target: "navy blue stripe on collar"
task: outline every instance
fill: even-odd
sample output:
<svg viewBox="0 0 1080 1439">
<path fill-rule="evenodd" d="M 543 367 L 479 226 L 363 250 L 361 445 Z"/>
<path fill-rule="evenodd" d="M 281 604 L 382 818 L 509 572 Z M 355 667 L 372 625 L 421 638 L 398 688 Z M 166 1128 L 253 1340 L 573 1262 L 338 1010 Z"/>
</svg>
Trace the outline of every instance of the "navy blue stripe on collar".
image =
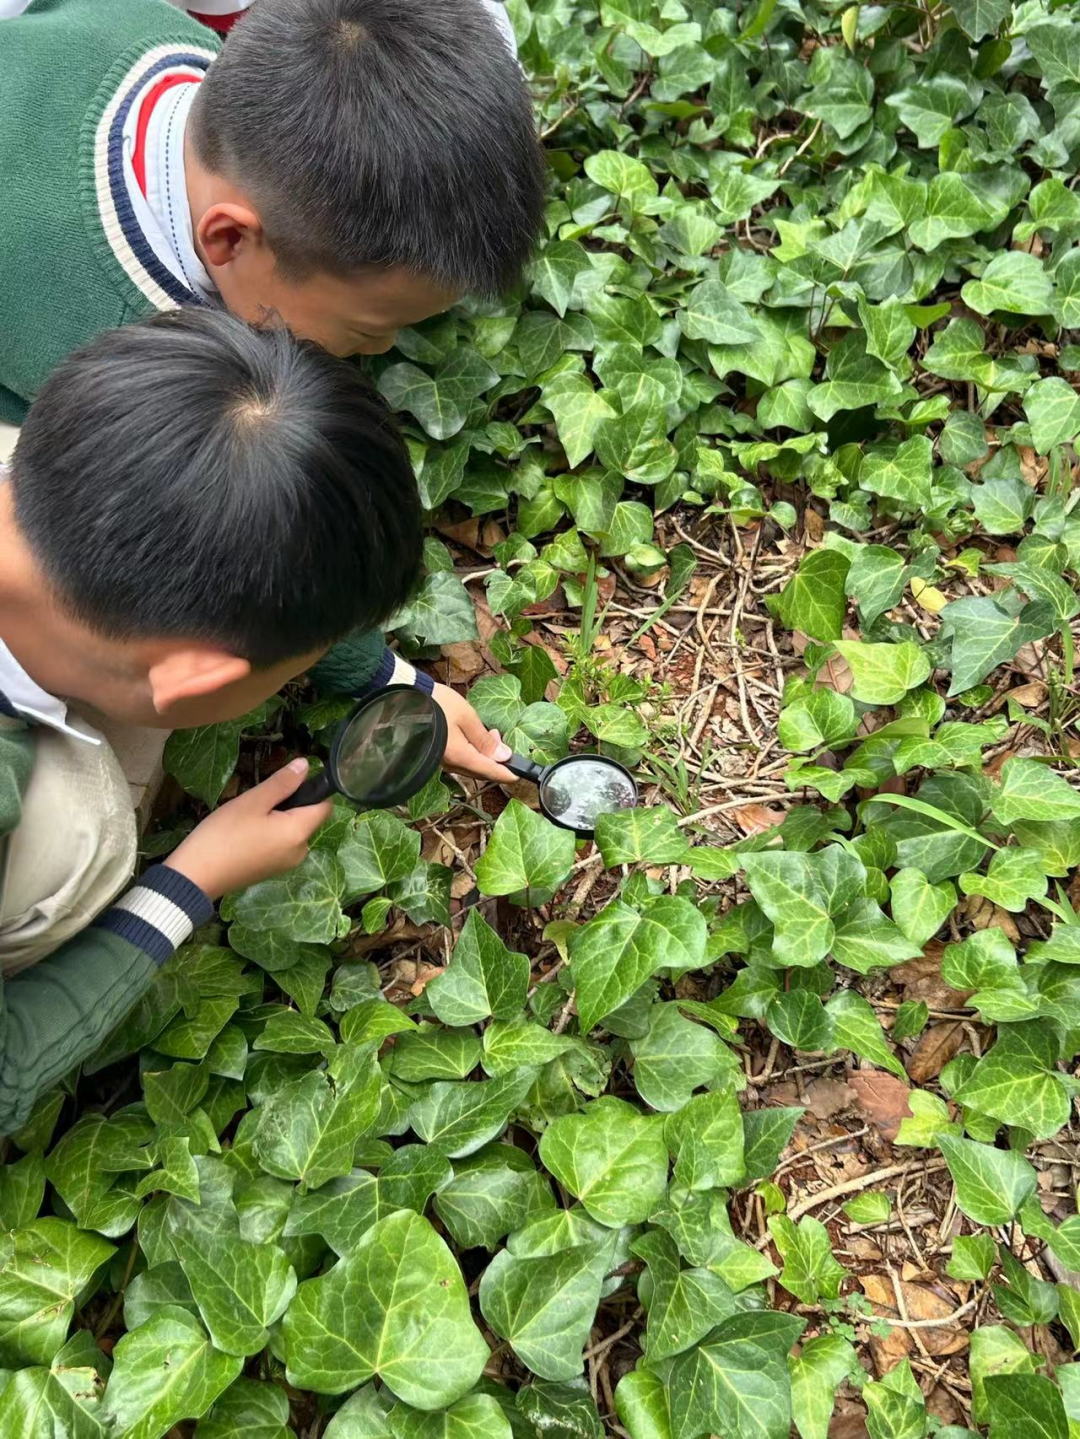
<svg viewBox="0 0 1080 1439">
<path fill-rule="evenodd" d="M 162 72 L 183 65 L 207 70 L 210 63 L 205 56 L 179 51 L 162 58 L 145 72 L 120 105 L 110 127 L 108 142 L 108 177 L 112 201 L 123 232 L 136 258 L 150 276 L 177 305 L 205 303 L 198 294 L 184 286 L 159 260 L 143 234 L 129 197 L 124 176 L 123 147 L 123 131 L 125 122 L 136 97 L 144 90 L 147 83 Z"/>
<path fill-rule="evenodd" d="M 0 714 L 13 719 L 17 719 L 21 717 L 4 694 L 0 691 Z"/>
</svg>

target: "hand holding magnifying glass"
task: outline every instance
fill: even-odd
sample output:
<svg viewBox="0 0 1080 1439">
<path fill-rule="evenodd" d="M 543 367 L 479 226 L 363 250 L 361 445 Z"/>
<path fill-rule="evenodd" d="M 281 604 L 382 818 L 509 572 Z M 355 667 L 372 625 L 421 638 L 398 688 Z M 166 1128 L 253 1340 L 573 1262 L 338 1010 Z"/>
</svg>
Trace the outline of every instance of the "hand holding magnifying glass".
<svg viewBox="0 0 1080 1439">
<path fill-rule="evenodd" d="M 406 685 L 390 686 L 361 701 L 337 729 L 324 771 L 308 780 L 278 808 L 287 809 L 317 803 L 337 793 L 366 808 L 389 808 L 403 803 L 423 787 L 439 767 L 446 746 L 447 726 L 442 710 L 428 694 Z M 581 838 L 592 838 L 598 816 L 637 805 L 637 786 L 629 771 L 612 760 L 596 755 L 572 755 L 544 767 L 515 753 L 505 764 L 515 775 L 538 785 L 541 812 L 556 825 L 573 831 Z"/>
</svg>

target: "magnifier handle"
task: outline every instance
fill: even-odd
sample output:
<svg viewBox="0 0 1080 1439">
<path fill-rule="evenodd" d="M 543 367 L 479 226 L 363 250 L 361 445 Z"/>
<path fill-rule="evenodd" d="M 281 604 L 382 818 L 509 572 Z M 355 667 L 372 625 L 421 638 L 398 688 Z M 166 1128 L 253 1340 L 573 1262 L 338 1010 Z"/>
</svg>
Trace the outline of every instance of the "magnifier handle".
<svg viewBox="0 0 1080 1439">
<path fill-rule="evenodd" d="M 323 770 L 318 774 L 306 779 L 294 793 L 275 808 L 283 811 L 319 803 L 331 797 L 336 790 L 327 770 Z"/>
<path fill-rule="evenodd" d="M 544 767 L 527 758 L 513 752 L 509 759 L 504 762 L 504 766 L 519 778 L 538 783 L 544 773 Z"/>
</svg>

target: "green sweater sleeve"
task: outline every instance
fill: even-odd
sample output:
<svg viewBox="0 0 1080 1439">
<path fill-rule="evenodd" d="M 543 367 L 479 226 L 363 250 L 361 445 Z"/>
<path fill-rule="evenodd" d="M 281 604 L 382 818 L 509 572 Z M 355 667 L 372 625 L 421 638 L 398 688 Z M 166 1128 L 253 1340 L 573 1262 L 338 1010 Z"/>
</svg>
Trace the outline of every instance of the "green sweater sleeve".
<svg viewBox="0 0 1080 1439">
<path fill-rule="evenodd" d="M 363 633 L 355 632 L 334 646 L 315 667 L 312 676 L 316 688 L 323 693 L 362 695 L 389 684 L 394 668 L 394 656 L 386 645 L 383 635 L 377 632 Z"/>
<path fill-rule="evenodd" d="M 159 966 L 212 914 L 212 905 L 200 889 L 179 872 L 157 865 L 150 869 L 86 930 L 66 942 L 46 958 L 0 982 L 0 1134 L 8 1134 L 25 1123 L 36 1098 L 89 1055 L 122 1020 L 145 991 Z M 25 731 L 0 733 L 0 833 L 9 834 L 17 827 L 22 795 L 32 766 L 32 739 Z M 0 965 L 4 956 L 0 937 Z"/>
</svg>

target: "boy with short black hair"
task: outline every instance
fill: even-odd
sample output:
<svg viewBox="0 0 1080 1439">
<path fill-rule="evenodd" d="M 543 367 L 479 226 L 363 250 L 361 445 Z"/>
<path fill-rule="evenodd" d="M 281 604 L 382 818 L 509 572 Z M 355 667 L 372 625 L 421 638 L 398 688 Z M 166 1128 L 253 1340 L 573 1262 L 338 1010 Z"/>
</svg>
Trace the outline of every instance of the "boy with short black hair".
<svg viewBox="0 0 1080 1439">
<path fill-rule="evenodd" d="M 0 220 L 0 419 L 16 422 L 54 364 L 102 329 L 181 304 L 220 304 L 252 322 L 274 311 L 292 330 L 339 355 L 381 352 L 391 347 L 396 330 L 447 308 L 465 291 L 496 293 L 516 280 L 540 227 L 544 164 L 521 71 L 483 0 L 257 0 L 221 50 L 213 33 L 161 0 L 31 0 L 0 21 L 0 171 L 5 178 Z"/>
<path fill-rule="evenodd" d="M 10 470 L 0 477 L 0 967 L 0 1134 L 23 1124 L 36 1096 L 96 1048 L 221 895 L 296 866 L 331 805 L 275 810 L 302 782 L 307 763 L 300 760 L 216 811 L 109 908 L 135 866 L 135 821 L 123 773 L 100 733 L 79 714 L 89 707 L 116 722 L 171 727 L 204 724 L 242 715 L 311 665 L 344 630 L 380 624 L 406 598 L 418 575 L 421 544 L 419 500 L 406 452 L 385 409 L 344 363 L 282 331 L 254 332 L 235 318 L 189 309 L 104 334 L 58 367 L 29 412 Z"/>
</svg>

